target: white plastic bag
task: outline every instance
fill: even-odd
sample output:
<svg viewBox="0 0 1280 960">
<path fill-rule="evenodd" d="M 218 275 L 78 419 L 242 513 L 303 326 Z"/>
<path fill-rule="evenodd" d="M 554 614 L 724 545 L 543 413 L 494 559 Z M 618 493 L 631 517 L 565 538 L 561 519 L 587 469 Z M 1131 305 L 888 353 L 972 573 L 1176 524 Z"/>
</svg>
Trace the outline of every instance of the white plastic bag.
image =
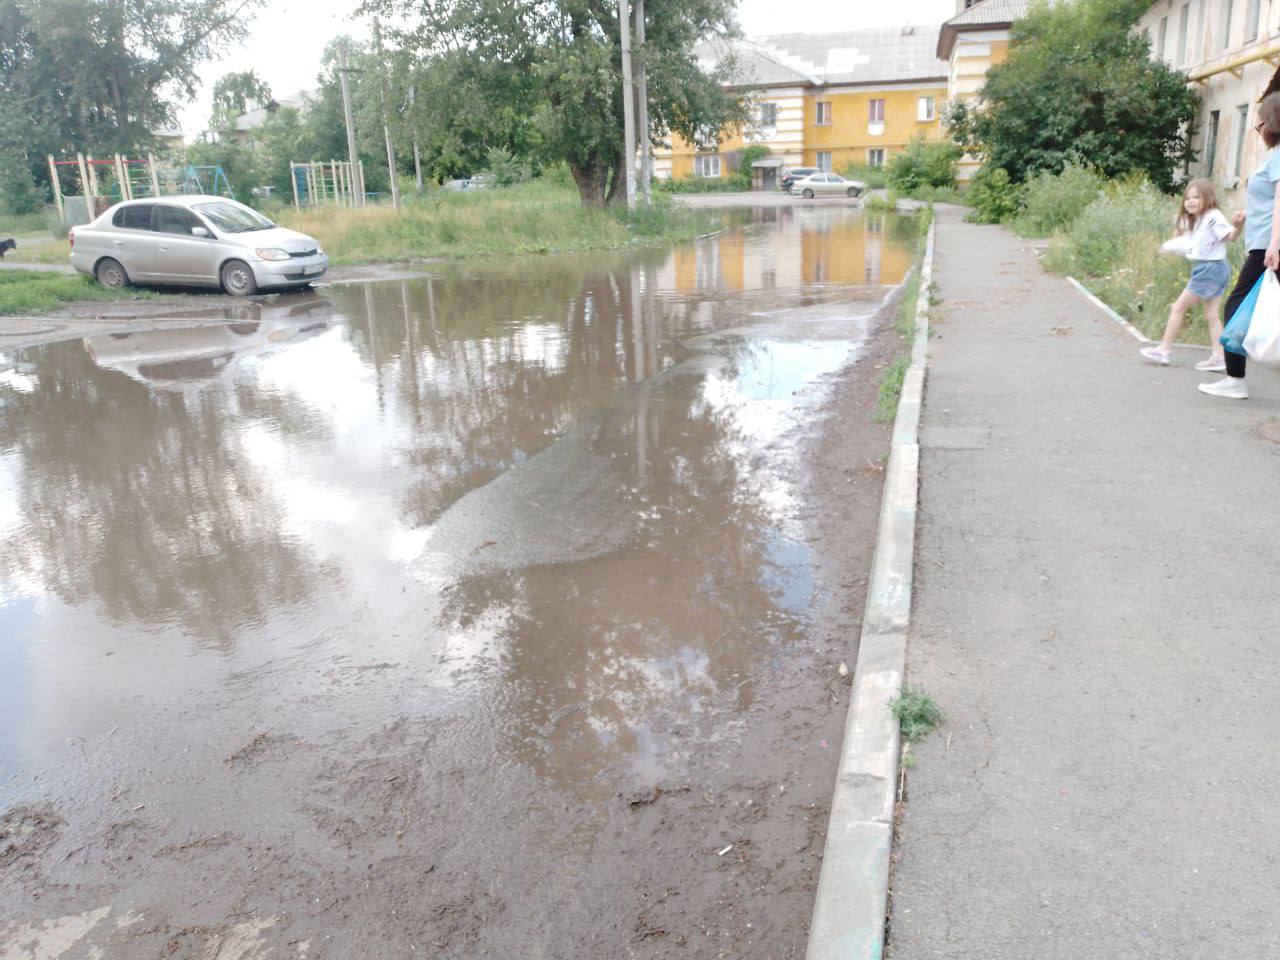
<svg viewBox="0 0 1280 960">
<path fill-rule="evenodd" d="M 1179 256 L 1185 257 L 1189 255 L 1192 245 L 1192 234 L 1182 234 L 1165 241 L 1162 245 L 1162 251 Z"/>
<path fill-rule="evenodd" d="M 1280 284 L 1274 272 L 1267 270 L 1265 274 L 1243 344 L 1248 356 L 1258 362 L 1272 364 L 1280 363 Z"/>
</svg>

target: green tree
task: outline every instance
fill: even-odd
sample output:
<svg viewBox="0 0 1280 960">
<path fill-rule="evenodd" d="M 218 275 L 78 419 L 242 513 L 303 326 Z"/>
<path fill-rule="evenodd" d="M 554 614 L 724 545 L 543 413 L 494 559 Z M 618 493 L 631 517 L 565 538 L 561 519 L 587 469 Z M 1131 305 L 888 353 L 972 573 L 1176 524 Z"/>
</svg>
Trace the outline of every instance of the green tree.
<svg viewBox="0 0 1280 960">
<path fill-rule="evenodd" d="M 954 187 L 960 151 L 955 144 L 948 142 L 927 143 L 918 138 L 912 140 L 904 150 L 892 156 L 888 165 L 887 176 L 889 185 L 899 194 L 908 194 L 922 187 Z"/>
<path fill-rule="evenodd" d="M 236 119 L 251 109 L 250 103 L 257 107 L 265 106 L 271 99 L 272 95 L 269 85 L 252 70 L 224 74 L 215 84 L 212 91 L 212 111 L 209 129 L 220 132 L 232 130 Z"/>
<path fill-rule="evenodd" d="M 1133 29 L 1148 5 L 1144 0 L 1079 0 L 1051 5 L 1038 1 L 1023 19 L 1014 24 L 1008 60 L 989 71 L 977 107 L 958 103 L 949 121 L 957 144 L 1005 171 L 1019 184 L 1040 171 L 1060 172 L 1068 162 L 1088 163 L 1109 178 L 1139 171 L 1164 190 L 1172 189 L 1175 172 L 1194 157 L 1190 142 L 1198 102 L 1180 72 L 1150 58 L 1147 38 Z"/>
<path fill-rule="evenodd" d="M 243 35 L 248 17 L 260 0 L 0 0 L 0 96 L 16 119 L 17 134 L 30 171 L 42 181 L 45 154 L 134 152 L 154 146 L 154 132 L 173 120 L 172 98 L 194 96 L 198 82 L 195 67 Z"/>
<path fill-rule="evenodd" d="M 464 77 L 469 83 L 456 89 L 457 99 L 444 99 L 462 118 L 464 133 L 451 146 L 459 158 L 482 146 L 511 148 L 512 144 L 485 142 L 487 118 L 497 111 L 497 135 L 517 137 L 545 163 L 566 162 L 585 204 L 601 205 L 622 198 L 623 137 L 620 33 L 614 0 L 367 0 L 364 9 L 407 25 L 396 35 L 403 55 L 421 61 L 445 61 L 441 78 Z M 643 58 L 648 72 L 650 114 L 654 130 L 669 130 L 692 140 L 700 128 L 718 130 L 743 118 L 742 98 L 723 89 L 721 74 L 733 66 L 725 61 L 715 75 L 703 72 L 693 51 L 698 42 L 714 34 L 728 35 L 733 27 L 734 0 L 648 0 L 646 12 L 647 43 Z"/>
</svg>

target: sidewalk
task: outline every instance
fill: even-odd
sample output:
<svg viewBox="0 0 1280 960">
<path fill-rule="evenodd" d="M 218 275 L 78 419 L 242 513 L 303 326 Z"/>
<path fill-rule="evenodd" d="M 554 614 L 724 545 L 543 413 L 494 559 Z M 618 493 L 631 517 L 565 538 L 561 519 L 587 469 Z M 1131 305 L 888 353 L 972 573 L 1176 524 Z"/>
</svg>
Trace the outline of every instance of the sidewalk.
<svg viewBox="0 0 1280 960">
<path fill-rule="evenodd" d="M 915 596 L 908 650 L 908 679 L 929 689 L 947 714 L 947 724 L 915 747 L 898 841 L 888 953 L 892 959 L 1056 960 L 1147 958 L 1165 960 L 1280 958 L 1280 493 L 1280 448 L 1254 431 L 1280 414 L 1280 375 L 1256 369 L 1248 402 L 1201 396 L 1191 364 L 1205 354 L 1177 350 L 1178 366 L 1161 369 L 1139 363 L 1136 343 L 1063 281 L 1043 272 L 1025 244 L 999 228 L 964 224 L 958 210 L 939 213 L 935 267 L 942 316 L 932 340 L 922 432 Z"/>
</svg>

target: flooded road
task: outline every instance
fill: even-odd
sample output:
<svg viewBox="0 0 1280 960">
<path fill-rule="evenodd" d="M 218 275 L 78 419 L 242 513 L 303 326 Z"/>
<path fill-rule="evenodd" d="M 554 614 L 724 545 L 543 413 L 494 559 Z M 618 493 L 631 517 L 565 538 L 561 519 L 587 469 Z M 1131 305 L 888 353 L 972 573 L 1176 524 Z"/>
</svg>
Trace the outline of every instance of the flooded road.
<svg viewBox="0 0 1280 960">
<path fill-rule="evenodd" d="M 338 286 L 180 325 L 28 347 L 0 356 L 0 957 L 802 957 L 846 700 L 837 665 L 852 662 L 886 438 L 867 407 L 889 346 L 879 321 L 911 258 L 914 224 L 846 208 L 764 209 L 724 233 L 681 248 L 473 263 L 416 280 Z"/>
</svg>

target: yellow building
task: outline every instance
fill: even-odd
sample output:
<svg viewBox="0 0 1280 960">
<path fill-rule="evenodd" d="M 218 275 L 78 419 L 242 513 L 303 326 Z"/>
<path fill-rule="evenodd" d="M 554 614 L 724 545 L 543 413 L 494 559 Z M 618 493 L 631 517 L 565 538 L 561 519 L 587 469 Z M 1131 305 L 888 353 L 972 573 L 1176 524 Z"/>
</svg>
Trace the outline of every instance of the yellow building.
<svg viewBox="0 0 1280 960">
<path fill-rule="evenodd" d="M 948 101 L 977 101 L 989 68 L 1006 60 L 1012 23 L 1026 13 L 1030 0 L 957 0 L 957 15 L 944 23 L 938 35 L 936 54 L 946 65 Z M 962 183 L 967 182 L 980 164 L 977 159 L 966 155 L 959 164 L 958 177 Z"/>
<path fill-rule="evenodd" d="M 850 163 L 879 166 L 913 139 L 938 140 L 942 137 L 940 118 L 946 93 L 946 64 L 935 56 L 939 28 L 908 27 L 889 29 L 872 29 L 817 35 L 791 34 L 705 45 L 699 54 L 708 70 L 731 57 L 735 72 L 728 88 L 745 92 L 751 101 L 751 121 L 744 129 L 723 131 L 719 137 L 710 134 L 692 145 L 676 135 L 654 153 L 654 173 L 658 178 L 727 177 L 737 172 L 744 147 L 760 144 L 770 149 L 769 157 L 754 164 L 753 186 L 770 190 L 783 169 L 800 165 L 839 171 Z"/>
</svg>

